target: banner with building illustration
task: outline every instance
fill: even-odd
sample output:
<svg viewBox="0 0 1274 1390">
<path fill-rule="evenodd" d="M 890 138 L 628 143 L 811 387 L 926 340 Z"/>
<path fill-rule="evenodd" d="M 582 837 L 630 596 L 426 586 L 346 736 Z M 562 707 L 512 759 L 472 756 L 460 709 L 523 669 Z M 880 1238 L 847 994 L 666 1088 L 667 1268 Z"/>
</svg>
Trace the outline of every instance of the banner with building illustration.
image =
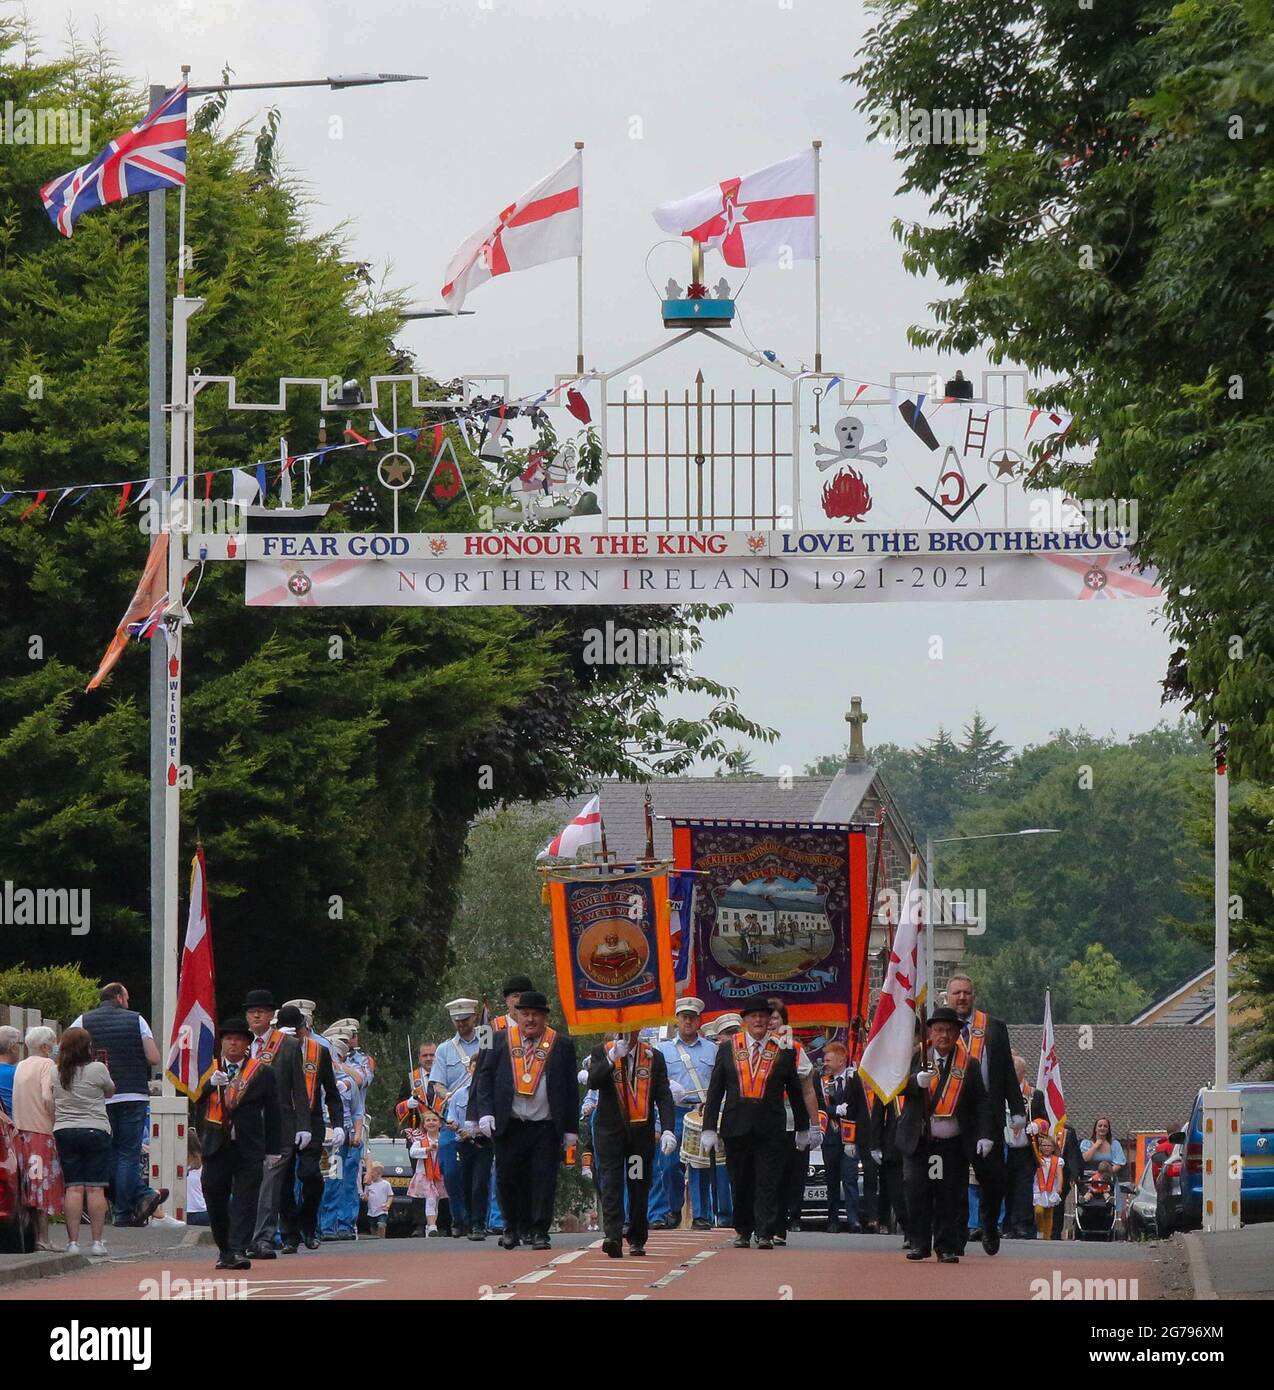
<svg viewBox="0 0 1274 1390">
<path fill-rule="evenodd" d="M 564 1020 L 571 1034 L 594 1034 L 610 1030 L 635 1029 L 674 1021 L 676 992 L 669 918 L 669 886 L 666 874 L 616 874 L 579 880 L 549 881 L 557 985 Z"/>
<path fill-rule="evenodd" d="M 866 1017 L 869 930 L 866 828 L 832 825 L 673 819 L 673 847 L 677 868 L 697 870 L 693 926 L 694 992 L 705 1001 L 705 1018 L 736 1010 L 742 999 L 761 988 L 785 1000 L 792 1025 L 846 1027 L 854 1016 Z"/>
</svg>

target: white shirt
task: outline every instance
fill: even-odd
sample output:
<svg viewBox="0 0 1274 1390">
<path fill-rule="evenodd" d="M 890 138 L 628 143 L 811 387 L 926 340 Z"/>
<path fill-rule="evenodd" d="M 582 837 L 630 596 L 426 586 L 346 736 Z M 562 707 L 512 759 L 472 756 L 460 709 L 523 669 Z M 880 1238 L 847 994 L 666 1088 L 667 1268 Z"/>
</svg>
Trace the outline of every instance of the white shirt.
<svg viewBox="0 0 1274 1390">
<path fill-rule="evenodd" d="M 202 1167 L 187 1170 L 186 1185 L 186 1208 L 188 1212 L 195 1213 L 206 1212 L 206 1205 L 202 1189 Z"/>
<path fill-rule="evenodd" d="M 106 1101 L 107 1106 L 124 1102 L 150 1101 L 150 1094 L 133 1093 L 117 1093 Z M 144 1018 L 138 1014 L 140 1035 L 144 1039 L 153 1039 L 152 1031 Z M 79 1015 L 70 1026 L 75 1027 L 83 1027 L 82 1021 L 83 1015 Z"/>
<path fill-rule="evenodd" d="M 383 1178 L 368 1185 L 366 1191 L 369 1217 L 375 1217 L 388 1211 L 392 1205 L 393 1189 L 389 1181 Z"/>
<path fill-rule="evenodd" d="M 797 1042 L 796 1047 L 797 1058 L 796 1067 L 798 1079 L 802 1079 L 810 1075 L 813 1070 L 813 1063 L 801 1045 Z M 794 1114 L 790 1102 L 785 1096 L 784 1103 L 786 1122 L 785 1127 L 788 1132 L 794 1132 L 795 1128 Z"/>
<path fill-rule="evenodd" d="M 529 1096 L 522 1095 L 515 1089 L 512 1104 L 512 1116 L 524 1121 L 543 1121 L 552 1118 L 547 1093 L 548 1062 L 546 1062 L 540 1075 L 539 1082 L 533 1095 Z M 538 1046 L 542 1041 L 543 1035 L 534 1041 Z M 524 1045 L 527 1040 L 523 1038 Z"/>
</svg>

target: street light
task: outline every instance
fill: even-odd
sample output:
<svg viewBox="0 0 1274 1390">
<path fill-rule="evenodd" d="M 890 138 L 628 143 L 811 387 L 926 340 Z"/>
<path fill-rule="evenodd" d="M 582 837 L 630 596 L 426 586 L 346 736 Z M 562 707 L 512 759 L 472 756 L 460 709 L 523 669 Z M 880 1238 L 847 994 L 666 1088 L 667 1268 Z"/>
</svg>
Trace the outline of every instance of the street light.
<svg viewBox="0 0 1274 1390">
<path fill-rule="evenodd" d="M 933 951 L 934 945 L 934 927 L 932 907 L 934 888 L 934 861 L 933 850 L 935 845 L 967 841 L 1061 833 L 1058 828 L 1026 828 L 1011 832 L 998 832 L 966 836 L 941 837 L 937 839 L 926 836 L 926 888 L 928 892 L 930 906 L 928 928 L 925 933 L 925 977 L 936 998 Z"/>
<path fill-rule="evenodd" d="M 188 95 L 199 96 L 231 91 L 274 90 L 308 87 L 326 87 L 335 91 L 357 86 L 368 86 L 428 80 L 426 76 L 416 75 L 379 73 L 375 74 L 348 74 L 334 75 L 319 79 L 306 79 L 248 83 L 225 83 L 188 87 Z"/>
</svg>

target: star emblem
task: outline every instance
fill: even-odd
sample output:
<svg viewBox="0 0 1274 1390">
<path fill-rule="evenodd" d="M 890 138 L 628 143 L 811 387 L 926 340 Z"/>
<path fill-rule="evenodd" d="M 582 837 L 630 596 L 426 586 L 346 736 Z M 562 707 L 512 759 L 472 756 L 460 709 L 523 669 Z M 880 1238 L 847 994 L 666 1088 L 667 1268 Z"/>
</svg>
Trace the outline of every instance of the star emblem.
<svg viewBox="0 0 1274 1390">
<path fill-rule="evenodd" d="M 403 483 L 407 482 L 407 464 L 405 460 L 398 459 L 386 464 L 384 471 L 385 482 Z"/>
<path fill-rule="evenodd" d="M 996 469 L 996 477 L 1012 476 L 1016 466 L 1017 460 L 1007 453 L 995 457 L 992 462 Z"/>
</svg>

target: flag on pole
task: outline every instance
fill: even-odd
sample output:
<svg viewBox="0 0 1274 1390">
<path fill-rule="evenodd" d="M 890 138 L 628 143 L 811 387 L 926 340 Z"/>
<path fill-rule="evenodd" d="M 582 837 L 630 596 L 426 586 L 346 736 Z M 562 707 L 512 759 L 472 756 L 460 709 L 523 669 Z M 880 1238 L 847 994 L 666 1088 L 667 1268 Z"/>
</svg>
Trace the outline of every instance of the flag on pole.
<svg viewBox="0 0 1274 1390">
<path fill-rule="evenodd" d="M 192 863 L 189 912 L 180 968 L 178 994 L 166 1071 L 169 1080 L 193 1101 L 198 1100 L 215 1065 L 216 1008 L 215 1003 L 215 977 L 204 851 L 200 845 Z"/>
<path fill-rule="evenodd" d="M 1065 1118 L 1066 1113 L 1061 1074 L 1057 1053 L 1051 1014 L 1051 991 L 1046 990 L 1046 994 L 1040 1062 L 1037 1073 L 1036 1090 L 1043 1096 L 1050 1127 L 1054 1127 Z"/>
<path fill-rule="evenodd" d="M 867 1042 L 858 1066 L 861 1075 L 883 1103 L 889 1103 L 903 1090 L 908 1078 L 917 1037 L 916 1019 L 922 1017 L 927 995 L 922 938 L 924 929 L 923 896 L 919 888 L 919 858 L 913 853 L 910 878 L 889 953 L 887 969 Z"/>
<path fill-rule="evenodd" d="M 674 983 L 678 994 L 688 990 L 693 972 L 693 913 L 695 877 L 691 872 L 672 871 L 668 876 L 670 939 L 674 970 Z"/>
<path fill-rule="evenodd" d="M 40 195 L 50 219 L 62 235 L 71 237 L 75 223 L 85 211 L 121 200 L 132 194 L 181 186 L 186 183 L 187 129 L 186 119 L 187 87 L 184 83 L 166 94 L 152 112 L 125 134 L 111 141 L 94 160 L 51 181 L 40 189 Z"/>
<path fill-rule="evenodd" d="M 86 690 L 91 692 L 102 683 L 117 663 L 130 637 L 141 639 L 152 637 L 158 629 L 168 601 L 167 583 L 168 533 L 163 531 L 151 548 L 139 583 L 132 599 Z"/>
<path fill-rule="evenodd" d="M 582 254 L 582 153 L 576 150 L 565 162 L 467 239 L 453 256 L 445 271 L 446 281 L 441 292 L 448 309 L 458 313 L 468 293 L 494 276 Z"/>
<path fill-rule="evenodd" d="M 787 260 L 815 260 L 816 251 L 816 154 L 812 149 L 772 165 L 703 190 L 686 198 L 662 204 L 653 211 L 656 222 L 665 231 L 701 242 L 706 249 L 720 249 L 727 265 L 738 267 L 783 263 Z"/>
<path fill-rule="evenodd" d="M 575 818 L 562 829 L 537 856 L 537 860 L 553 857 L 562 858 L 575 858 L 579 849 L 596 844 L 600 844 L 602 819 L 600 809 L 600 795 L 594 795 Z"/>
</svg>

